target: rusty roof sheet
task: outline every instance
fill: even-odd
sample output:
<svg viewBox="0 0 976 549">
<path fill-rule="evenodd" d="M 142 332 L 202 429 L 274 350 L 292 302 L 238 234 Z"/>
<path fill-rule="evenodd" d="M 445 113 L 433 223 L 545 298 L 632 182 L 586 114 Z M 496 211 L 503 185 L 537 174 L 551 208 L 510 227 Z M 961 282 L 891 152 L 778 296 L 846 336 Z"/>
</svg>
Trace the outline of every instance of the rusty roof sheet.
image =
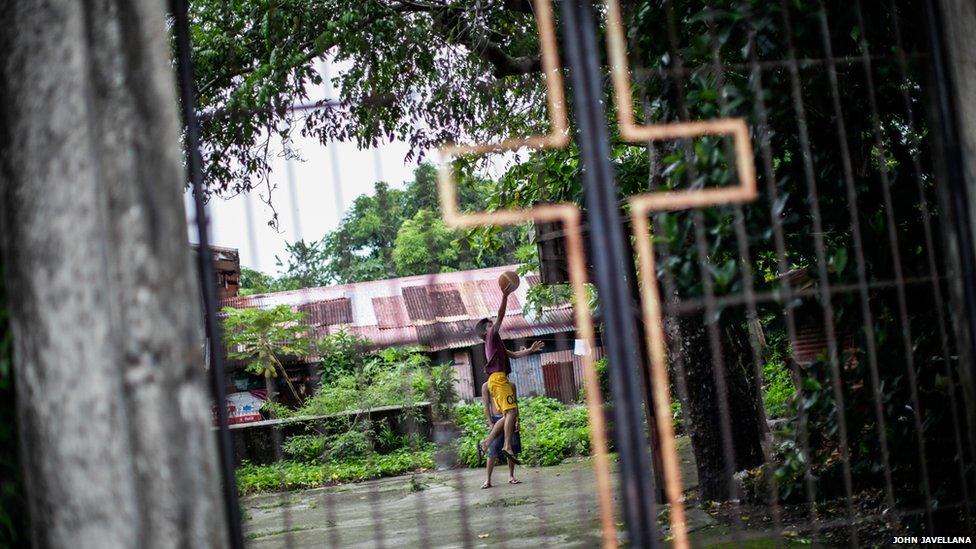
<svg viewBox="0 0 976 549">
<path fill-rule="evenodd" d="M 447 290 L 432 291 L 428 294 L 435 316 L 439 320 L 449 320 L 454 321 L 468 319 L 469 317 L 461 298 L 460 293 L 457 289 L 452 288 Z"/>
<path fill-rule="evenodd" d="M 465 308 L 470 317 L 478 319 L 490 316 L 492 313 L 486 305 L 479 288 L 477 281 L 465 281 L 458 284 L 459 293 Z"/>
<path fill-rule="evenodd" d="M 564 308 L 547 310 L 542 313 L 541 317 L 530 322 L 524 315 L 507 315 L 503 321 L 501 334 L 504 339 L 517 339 L 528 338 L 569 331 L 575 331 L 574 317 L 572 308 L 568 306 Z"/>
<path fill-rule="evenodd" d="M 316 337 L 334 333 L 340 329 L 369 339 L 373 348 L 403 345 L 421 345 L 430 350 L 461 348 L 480 343 L 471 331 L 477 319 L 494 316 L 502 296 L 496 280 L 503 271 L 516 270 L 514 265 L 494 268 L 408 277 L 336 286 L 230 298 L 220 301 L 223 305 L 241 308 L 285 305 L 306 312 Z M 567 304 L 545 309 L 538 317 L 527 317 L 522 309 L 529 287 L 539 283 L 537 275 L 523 277 L 523 283 L 509 298 L 507 313 L 502 328 L 502 336 L 507 339 L 528 338 L 575 330 L 572 307 Z"/>
<path fill-rule="evenodd" d="M 464 321 L 442 322 L 428 325 L 417 326 L 417 336 L 420 344 L 426 349 L 432 351 L 453 348 L 465 347 L 481 343 L 481 339 L 476 336 L 473 330 L 474 324 L 471 320 Z"/>
<path fill-rule="evenodd" d="M 372 298 L 373 307 L 376 314 L 378 328 L 384 329 L 408 326 L 412 326 L 404 301 L 403 296 L 378 297 Z"/>
<path fill-rule="evenodd" d="M 795 361 L 801 365 L 808 365 L 822 358 L 827 358 L 828 350 L 828 339 L 822 326 L 801 327 L 797 334 L 792 354 Z M 852 333 L 837 331 L 836 338 L 839 352 L 844 353 L 857 347 Z"/>
<path fill-rule="evenodd" d="M 480 280 L 478 286 L 483 299 L 491 314 L 494 314 L 498 309 L 501 303 L 502 293 L 496 281 Z M 521 305 L 516 293 L 510 294 L 506 309 L 507 313 L 517 312 L 521 312 Z M 521 285 L 519 289 L 524 291 L 526 285 Z"/>
<path fill-rule="evenodd" d="M 336 325 L 351 324 L 353 321 L 351 302 L 348 298 L 342 298 L 338 299 L 321 301 L 299 305 L 295 309 L 306 314 L 306 322 L 310 325 L 324 325 L 329 326 Z"/>
<path fill-rule="evenodd" d="M 434 312 L 431 306 L 427 287 L 423 286 L 402 288 L 402 293 L 409 317 L 415 324 L 419 324 L 432 322 L 435 318 Z"/>
</svg>

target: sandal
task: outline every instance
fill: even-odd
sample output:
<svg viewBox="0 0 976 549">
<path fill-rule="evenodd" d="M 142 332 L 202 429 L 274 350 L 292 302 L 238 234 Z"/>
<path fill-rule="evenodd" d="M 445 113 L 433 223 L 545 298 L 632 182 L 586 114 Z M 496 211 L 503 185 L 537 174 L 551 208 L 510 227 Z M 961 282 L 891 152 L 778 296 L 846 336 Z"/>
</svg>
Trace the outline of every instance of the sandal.
<svg viewBox="0 0 976 549">
<path fill-rule="evenodd" d="M 483 460 L 485 457 L 485 452 L 481 441 L 478 441 L 477 446 L 477 454 L 479 462 Z"/>
<path fill-rule="evenodd" d="M 513 484 L 513 485 L 522 483 L 523 482 L 517 479 L 513 478 L 508 481 L 509 484 Z"/>
<path fill-rule="evenodd" d="M 501 454 L 508 460 L 509 460 L 516 465 L 520 465 L 521 463 L 519 459 L 514 455 L 507 451 L 503 450 L 501 450 Z"/>
<path fill-rule="evenodd" d="M 481 489 L 487 489 L 492 487 L 491 483 L 487 481 L 486 482 L 482 484 Z"/>
</svg>

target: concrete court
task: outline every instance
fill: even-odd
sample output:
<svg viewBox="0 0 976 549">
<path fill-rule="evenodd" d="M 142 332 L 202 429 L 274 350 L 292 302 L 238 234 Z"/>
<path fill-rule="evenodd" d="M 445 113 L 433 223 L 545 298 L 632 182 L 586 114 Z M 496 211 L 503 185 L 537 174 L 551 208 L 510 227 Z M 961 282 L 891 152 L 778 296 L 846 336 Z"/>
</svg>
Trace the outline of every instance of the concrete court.
<svg viewBox="0 0 976 549">
<path fill-rule="evenodd" d="M 599 547 L 600 537 L 592 462 L 588 459 L 578 459 L 551 467 L 516 469 L 522 484 L 508 485 L 506 468 L 496 468 L 493 488 L 482 490 L 484 470 L 462 469 L 393 477 L 352 484 L 284 493 L 255 495 L 242 499 L 248 547 L 254 548 L 373 547 L 464 547 L 463 540 L 468 538 L 471 547 L 515 548 L 530 547 Z M 696 546 L 718 544 L 729 541 L 729 530 L 695 505 L 686 506 L 690 529 Z M 688 438 L 681 437 L 679 445 L 686 488 L 691 489 L 697 483 Z M 625 543 L 617 509 L 618 530 L 621 541 Z"/>
</svg>

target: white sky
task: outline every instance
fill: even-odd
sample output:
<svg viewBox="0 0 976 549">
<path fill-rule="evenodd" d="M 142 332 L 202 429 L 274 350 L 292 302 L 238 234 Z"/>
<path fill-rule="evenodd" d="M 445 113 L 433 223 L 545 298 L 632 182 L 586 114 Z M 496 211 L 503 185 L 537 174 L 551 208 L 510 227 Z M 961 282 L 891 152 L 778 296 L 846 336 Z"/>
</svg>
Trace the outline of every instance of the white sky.
<svg viewBox="0 0 976 549">
<path fill-rule="evenodd" d="M 211 241 L 213 245 L 240 249 L 241 265 L 269 273 L 277 273 L 275 255 L 284 257 L 286 242 L 319 240 L 326 232 L 336 228 L 343 214 L 357 196 L 372 193 L 375 181 L 386 181 L 394 188 L 402 188 L 404 182 L 411 180 L 416 160 L 404 162 L 409 146 L 400 142 L 387 143 L 375 149 L 359 150 L 354 143 L 334 143 L 324 148 L 315 138 L 304 138 L 296 132 L 293 145 L 302 160 L 277 158 L 272 161 L 271 182 L 277 186 L 272 195 L 272 200 L 278 213 L 279 225 L 277 231 L 266 223 L 272 218 L 271 209 L 254 194 L 261 193 L 261 189 L 227 199 L 213 198 L 208 205 L 211 224 Z M 188 191 L 184 197 L 188 214 L 190 240 L 196 243 L 192 196 Z M 309 100 L 314 101 L 323 97 L 335 97 L 327 78 L 324 85 L 309 91 Z M 429 160 L 436 158 L 428 151 L 425 156 Z M 294 186 L 289 186 L 289 178 L 293 178 Z"/>
<path fill-rule="evenodd" d="M 412 180 L 417 156 L 405 162 L 409 147 L 406 143 L 396 141 L 360 151 L 354 143 L 340 142 L 322 146 L 316 138 L 303 138 L 297 130 L 293 135 L 292 147 L 301 159 L 272 158 L 271 163 L 272 202 L 278 214 L 278 229 L 267 225 L 272 218 L 271 209 L 259 197 L 268 192 L 264 186 L 249 193 L 226 199 L 214 197 L 208 205 L 212 245 L 239 249 L 242 266 L 273 274 L 280 274 L 275 259 L 276 255 L 285 258 L 285 245 L 299 240 L 316 241 L 335 228 L 348 208 L 359 195 L 373 193 L 375 182 L 384 181 L 394 188 L 403 188 L 405 182 Z M 337 98 L 328 76 L 329 71 L 343 71 L 343 64 L 334 65 L 324 62 L 319 65 L 324 84 L 308 88 L 308 101 Z M 499 177 L 518 157 L 507 152 L 485 157 L 485 165 L 479 168 L 485 177 Z M 184 194 L 190 242 L 197 242 L 192 192 L 188 191 Z M 424 161 L 437 161 L 436 150 L 422 151 Z"/>
</svg>

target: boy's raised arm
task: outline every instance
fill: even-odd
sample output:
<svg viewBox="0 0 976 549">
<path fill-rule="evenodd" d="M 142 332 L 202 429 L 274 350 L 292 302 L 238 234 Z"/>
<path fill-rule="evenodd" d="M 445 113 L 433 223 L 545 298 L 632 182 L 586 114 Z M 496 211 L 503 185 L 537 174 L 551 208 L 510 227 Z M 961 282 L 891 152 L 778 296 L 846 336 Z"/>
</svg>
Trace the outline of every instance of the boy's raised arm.
<svg viewBox="0 0 976 549">
<path fill-rule="evenodd" d="M 496 320 L 493 324 L 492 329 L 500 331 L 502 321 L 504 317 L 507 310 L 507 303 L 509 295 L 512 291 L 508 289 L 503 290 L 503 295 L 497 315 Z"/>
<path fill-rule="evenodd" d="M 510 351 L 506 349 L 507 354 L 511 358 L 519 358 L 530 355 L 543 349 L 545 344 L 541 341 L 535 341 L 530 347 L 524 348 L 518 351 Z"/>
</svg>

